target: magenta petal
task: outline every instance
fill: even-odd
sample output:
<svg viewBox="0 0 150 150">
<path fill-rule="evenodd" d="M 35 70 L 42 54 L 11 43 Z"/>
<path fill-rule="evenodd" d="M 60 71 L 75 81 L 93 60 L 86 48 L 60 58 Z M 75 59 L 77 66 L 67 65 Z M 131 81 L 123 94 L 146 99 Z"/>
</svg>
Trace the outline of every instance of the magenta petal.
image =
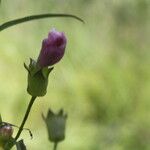
<svg viewBox="0 0 150 150">
<path fill-rule="evenodd" d="M 59 32 L 53 29 L 48 35 L 48 38 L 44 39 L 42 43 L 42 46 L 40 54 L 38 58 L 38 61 L 37 62 L 39 66 L 43 68 L 44 67 L 51 66 L 60 61 L 64 55 L 66 46 L 67 40 L 64 33 L 63 32 Z"/>
</svg>

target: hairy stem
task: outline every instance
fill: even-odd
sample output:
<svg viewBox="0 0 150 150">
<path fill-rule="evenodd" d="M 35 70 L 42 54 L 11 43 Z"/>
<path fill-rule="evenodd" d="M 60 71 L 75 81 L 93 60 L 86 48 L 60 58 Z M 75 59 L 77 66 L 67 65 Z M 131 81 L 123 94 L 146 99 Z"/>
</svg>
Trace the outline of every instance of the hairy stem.
<svg viewBox="0 0 150 150">
<path fill-rule="evenodd" d="M 17 138 L 18 139 L 20 135 L 27 120 L 30 112 L 33 104 L 36 98 L 37 97 L 31 97 L 31 100 L 30 101 L 27 109 L 24 117 L 21 124 L 16 136 L 15 139 L 17 142 Z"/>
</svg>

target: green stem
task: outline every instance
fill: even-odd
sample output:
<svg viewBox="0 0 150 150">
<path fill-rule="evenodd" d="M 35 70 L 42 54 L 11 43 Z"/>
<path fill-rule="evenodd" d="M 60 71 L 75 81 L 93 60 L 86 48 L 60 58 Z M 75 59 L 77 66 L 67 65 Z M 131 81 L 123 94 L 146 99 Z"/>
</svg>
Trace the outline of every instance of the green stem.
<svg viewBox="0 0 150 150">
<path fill-rule="evenodd" d="M 17 142 L 17 138 L 18 139 L 20 135 L 27 120 L 31 109 L 34 102 L 36 98 L 37 97 L 31 97 L 31 100 L 30 101 L 27 109 L 24 117 L 21 124 L 16 136 L 15 139 Z"/>
<path fill-rule="evenodd" d="M 53 150 L 57 150 L 58 143 L 56 141 L 54 144 Z"/>
</svg>

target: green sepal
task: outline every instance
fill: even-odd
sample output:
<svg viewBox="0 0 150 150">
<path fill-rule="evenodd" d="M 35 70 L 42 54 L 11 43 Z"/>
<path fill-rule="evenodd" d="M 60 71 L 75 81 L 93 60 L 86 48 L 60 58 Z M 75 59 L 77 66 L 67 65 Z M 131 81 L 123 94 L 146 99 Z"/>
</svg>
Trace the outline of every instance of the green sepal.
<svg viewBox="0 0 150 150">
<path fill-rule="evenodd" d="M 64 140 L 65 138 L 65 132 L 66 124 L 67 114 L 64 114 L 63 110 L 62 109 L 57 113 L 56 114 L 51 111 L 51 109 L 49 109 L 46 118 L 42 113 L 42 117 L 46 124 L 49 138 L 50 141 L 53 142 L 57 143 Z"/>
<path fill-rule="evenodd" d="M 31 59 L 30 60 L 29 68 L 25 63 L 24 66 L 25 68 L 28 72 L 28 84 L 27 91 L 30 95 L 35 97 L 39 96 L 43 96 L 47 93 L 48 79 L 50 72 L 54 69 L 52 68 L 47 68 L 49 67 L 41 68 L 37 65 L 37 64 L 35 60 Z"/>
<path fill-rule="evenodd" d="M 53 69 L 53 66 L 52 68 L 48 68 L 46 67 L 42 69 L 42 73 L 44 77 L 44 78 L 48 78 L 48 77 L 50 73 Z"/>
<path fill-rule="evenodd" d="M 16 146 L 17 150 L 26 150 L 26 147 L 24 143 L 23 139 L 21 140 L 17 142 L 16 141 Z"/>
</svg>

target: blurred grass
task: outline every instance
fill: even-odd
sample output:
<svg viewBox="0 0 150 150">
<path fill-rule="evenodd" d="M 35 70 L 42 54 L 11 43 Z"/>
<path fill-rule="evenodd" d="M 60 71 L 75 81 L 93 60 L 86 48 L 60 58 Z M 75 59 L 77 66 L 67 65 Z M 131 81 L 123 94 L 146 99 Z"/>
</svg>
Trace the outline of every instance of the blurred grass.
<svg viewBox="0 0 150 150">
<path fill-rule="evenodd" d="M 46 129 L 41 117 L 41 112 L 45 113 L 49 107 L 56 111 L 61 108 L 65 109 L 69 115 L 67 127 L 66 139 L 63 143 L 59 145 L 58 149 L 65 149 L 98 150 L 102 149 L 109 150 L 149 150 L 150 146 L 149 142 L 150 136 L 150 69 L 150 50 L 149 38 L 150 32 L 150 2 L 147 0 L 134 0 L 130 1 L 118 0 L 93 0 L 78 0 L 74 1 L 64 0 L 42 0 L 37 1 L 13 0 L 15 1 L 6 0 L 1 2 L 0 11 L 0 22 L 2 23 L 8 20 L 28 15 L 44 13 L 71 13 L 77 15 L 85 20 L 86 24 L 84 25 L 72 19 L 48 19 L 27 23 L 10 28 L 0 33 L 0 111 L 4 120 L 19 125 L 22 117 L 27 106 L 29 97 L 26 93 L 26 77 L 27 73 L 23 67 L 23 62 L 28 62 L 29 57 L 35 58 L 38 56 L 42 39 L 46 37 L 49 30 L 54 27 L 59 30 L 65 32 L 68 38 L 68 43 L 65 57 L 60 63 L 56 65 L 54 70 L 50 76 L 49 83 L 48 92 L 46 96 L 37 100 L 33 108 L 26 126 L 30 128 L 35 136 L 31 141 L 28 133 L 24 132 L 22 135 L 27 145 L 28 149 L 41 149 L 46 150 L 52 148 L 52 144 L 48 142 L 47 137 Z"/>
</svg>

